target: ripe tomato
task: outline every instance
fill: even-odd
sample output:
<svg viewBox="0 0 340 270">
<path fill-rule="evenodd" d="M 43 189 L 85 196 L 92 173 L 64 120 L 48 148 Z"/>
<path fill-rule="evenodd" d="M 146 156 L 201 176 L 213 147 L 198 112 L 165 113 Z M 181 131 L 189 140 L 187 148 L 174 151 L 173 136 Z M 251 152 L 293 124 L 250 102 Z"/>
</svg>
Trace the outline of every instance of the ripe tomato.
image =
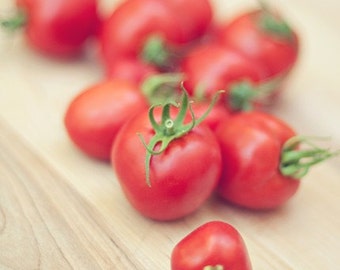
<svg viewBox="0 0 340 270">
<path fill-rule="evenodd" d="M 187 56 L 183 58 L 181 65 L 181 70 L 185 76 L 184 85 L 190 95 L 199 98 L 210 98 L 213 94 L 222 89 L 226 91 L 226 97 L 224 100 L 226 106 L 233 109 L 243 109 L 242 106 L 249 105 L 249 103 L 261 103 L 256 94 L 262 94 L 262 90 L 258 90 L 261 84 L 267 83 L 269 76 L 266 68 L 257 62 L 251 60 L 236 51 L 214 43 L 208 43 L 199 46 L 192 50 Z M 244 96 L 244 104 L 239 107 L 236 103 L 232 103 L 232 93 L 239 92 L 245 83 L 249 86 L 249 91 Z"/>
<path fill-rule="evenodd" d="M 327 149 L 323 149 L 317 146 L 308 138 L 297 135 L 289 125 L 280 119 L 272 115 L 266 113 L 253 111 L 240 113 L 231 116 L 228 121 L 223 122 L 216 128 L 216 135 L 221 147 L 223 164 L 222 174 L 217 191 L 222 198 L 237 205 L 253 209 L 270 209 L 278 207 L 282 205 L 290 199 L 297 191 L 300 185 L 299 179 L 307 173 L 310 167 L 335 155 L 339 154 L 339 152 L 332 153 Z"/>
<path fill-rule="evenodd" d="M 143 110 L 147 108 L 147 103 L 142 95 L 138 86 L 126 80 L 113 79 L 96 84 L 83 91 L 72 100 L 67 109 L 64 119 L 65 126 L 68 134 L 77 147 L 90 156 L 100 159 L 107 160 L 110 158 L 111 146 L 121 126 L 133 116 Z"/>
<path fill-rule="evenodd" d="M 196 125 L 192 128 L 191 123 L 184 124 L 187 111 L 187 102 L 183 102 L 185 110 L 180 109 L 175 119 L 170 118 L 174 111 L 170 109 L 169 104 L 165 105 L 162 111 L 157 107 L 136 116 L 121 128 L 112 147 L 111 162 L 123 191 L 131 205 L 143 215 L 156 220 L 173 220 L 186 216 L 199 208 L 211 194 L 215 188 L 220 175 L 221 167 L 221 157 L 218 143 L 214 134 L 206 125 Z M 148 151 L 137 133 L 144 139 L 144 143 L 148 145 Z M 152 155 L 149 150 L 154 151 Z"/>
<path fill-rule="evenodd" d="M 157 45 L 163 46 L 156 41 L 166 44 L 175 44 L 179 42 L 181 38 L 181 34 L 174 19 L 173 13 L 169 9 L 162 1 L 152 0 L 129 0 L 121 3 L 103 23 L 101 41 L 102 54 L 105 66 L 110 67 L 117 59 L 124 58 L 130 58 L 134 59 L 139 57 L 142 52 L 144 47 L 147 42 L 151 42 L 151 38 L 155 38 L 153 42 Z M 149 61 L 153 63 L 156 61 L 157 65 L 161 65 L 164 59 L 158 59 L 165 55 L 156 52 L 154 56 L 157 58 Z"/>
<path fill-rule="evenodd" d="M 299 42 L 297 35 L 293 29 L 277 14 L 275 14 L 267 9 L 262 9 L 244 13 L 240 15 L 220 28 L 219 38 L 222 43 L 242 53 L 254 61 L 260 62 L 268 68 L 270 76 L 274 76 L 286 74 L 291 70 L 296 62 L 298 56 Z"/>
<path fill-rule="evenodd" d="M 69 57 L 80 53 L 86 40 L 91 36 L 95 34 L 100 24 L 100 18 L 98 14 L 96 0 L 56 0 L 52 1 L 38 0 L 20 0 L 16 2 L 18 7 L 24 13 L 18 16 L 24 16 L 23 22 L 25 27 L 26 36 L 28 43 L 35 49 L 48 55 L 59 57 Z"/>
<path fill-rule="evenodd" d="M 103 23 L 101 39 L 101 48 L 103 61 L 107 70 L 111 70 L 113 65 L 121 58 L 137 59 L 153 66 L 160 71 L 171 71 L 176 68 L 178 60 L 184 52 L 190 47 L 190 43 L 198 38 L 206 32 L 210 24 L 212 16 L 211 6 L 207 0 L 186 1 L 170 0 L 163 1 L 153 0 L 131 0 L 127 1 L 123 1 L 110 15 Z M 194 1 L 194 7 L 190 4 Z"/>
<path fill-rule="evenodd" d="M 283 146 L 286 141 L 296 134 L 287 124 L 271 115 L 253 111 L 255 112 L 246 112 L 237 114 L 229 118 L 229 121 L 223 123 L 216 129 L 216 134 L 221 146 L 223 161 L 223 165 L 222 176 L 219 183 L 218 192 L 223 198 L 235 204 L 249 208 L 260 209 L 264 209 L 273 208 L 281 205 L 294 195 L 301 182 L 289 177 L 283 176 L 280 172 L 280 159 Z"/>
<path fill-rule="evenodd" d="M 252 269 L 247 250 L 241 235 L 232 225 L 221 221 L 211 221 L 202 225 L 190 233 L 179 242 L 174 248 L 171 255 L 171 270 L 209 270 L 218 269 L 246 270 L 250 270 Z"/>
</svg>

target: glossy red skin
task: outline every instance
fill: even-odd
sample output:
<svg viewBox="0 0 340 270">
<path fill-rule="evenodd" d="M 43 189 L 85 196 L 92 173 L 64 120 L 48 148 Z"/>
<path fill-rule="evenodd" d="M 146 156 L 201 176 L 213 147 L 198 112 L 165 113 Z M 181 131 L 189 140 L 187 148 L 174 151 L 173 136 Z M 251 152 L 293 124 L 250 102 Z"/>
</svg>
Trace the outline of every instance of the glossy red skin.
<svg viewBox="0 0 340 270">
<path fill-rule="evenodd" d="M 149 64 L 143 62 L 138 59 L 134 59 L 122 58 L 115 62 L 111 65 L 107 67 L 106 74 L 107 78 L 116 78 L 128 80 L 139 84 L 143 83 L 145 79 L 151 76 L 159 73 L 156 68 Z"/>
<path fill-rule="evenodd" d="M 263 30 L 259 25 L 259 18 L 262 13 L 261 9 L 242 14 L 220 28 L 219 37 L 220 41 L 225 45 L 241 52 L 246 56 L 265 65 L 269 71 L 271 76 L 281 75 L 289 72 L 293 67 L 297 60 L 299 49 L 299 41 L 296 33 L 293 31 L 291 39 L 280 37 Z"/>
<path fill-rule="evenodd" d="M 213 266 L 220 265 L 224 267 L 223 269 L 242 270 L 250 270 L 252 269 L 247 250 L 241 235 L 232 225 L 221 221 L 211 221 L 202 225 L 190 233 L 179 242 L 174 248 L 171 255 L 171 270 L 202 270 L 206 266 Z"/>
<path fill-rule="evenodd" d="M 203 121 L 202 124 L 204 124 L 208 126 L 212 131 L 216 130 L 217 126 L 223 121 L 227 121 L 229 118 L 231 114 L 226 108 L 226 107 L 219 103 L 220 104 L 215 104 L 207 116 Z M 203 114 L 207 111 L 210 104 L 209 102 L 193 102 L 191 105 L 196 119 L 200 118 Z M 189 115 L 189 119 L 191 118 Z"/>
<path fill-rule="evenodd" d="M 89 37 L 95 35 L 100 25 L 100 18 L 98 14 L 96 0 L 56 0 L 52 1 L 40 0 L 21 0 L 16 2 L 19 8 L 22 8 L 27 18 L 27 22 L 25 26 L 25 30 L 28 42 L 35 50 L 48 55 L 58 57 L 69 57 L 77 55 L 83 50 L 84 44 Z"/>
<path fill-rule="evenodd" d="M 209 0 L 185 0 L 187 1 L 179 0 L 163 0 L 173 11 L 176 17 L 176 21 L 180 21 L 180 27 L 182 34 L 182 42 L 190 42 L 200 38 L 205 34 L 206 34 L 212 23 L 213 15 L 213 10 L 211 4 Z"/>
<path fill-rule="evenodd" d="M 182 218 L 197 210 L 213 192 L 220 176 L 221 166 L 221 157 L 218 143 L 212 131 L 206 125 L 199 125 L 184 136 L 171 142 L 166 150 L 161 154 L 152 156 L 150 166 L 150 177 L 151 187 L 147 185 L 145 169 L 146 150 L 136 133 L 140 133 L 147 143 L 154 133 L 148 118 L 147 111 L 131 119 L 121 130 L 115 140 L 112 150 L 111 162 L 120 184 L 127 199 L 134 208 L 144 216 L 155 220 L 166 221 Z M 160 111 L 156 109 L 156 120 L 160 121 Z"/>
<path fill-rule="evenodd" d="M 112 144 L 118 132 L 123 124 L 136 114 L 144 110 L 148 107 L 147 102 L 141 94 L 138 86 L 126 80 L 113 79 L 92 86 L 82 92 L 73 99 L 68 107 L 64 117 L 64 123 L 69 136 L 79 149 L 91 157 L 103 160 L 109 160 L 111 151 Z"/>
<path fill-rule="evenodd" d="M 204 86 L 203 97 L 207 97 L 211 98 L 218 90 L 225 90 L 227 94 L 231 85 L 246 80 L 256 84 L 268 78 L 268 73 L 266 68 L 262 65 L 245 57 L 241 54 L 224 46 L 213 43 L 209 43 L 197 47 L 190 52 L 183 60 L 181 64 L 181 70 L 185 75 L 184 85 L 190 95 L 195 96 L 197 95 L 197 87 Z"/>
<path fill-rule="evenodd" d="M 279 171 L 280 156 L 283 145 L 289 138 L 295 136 L 295 132 L 284 122 L 275 116 L 260 112 L 253 111 L 236 114 L 227 121 L 218 126 L 216 130 L 216 135 L 220 143 L 222 153 L 223 165 L 222 175 L 217 190 L 218 194 L 226 200 L 242 207 L 261 210 L 277 208 L 287 202 L 296 192 L 300 184 L 299 180 L 284 176 Z"/>
<path fill-rule="evenodd" d="M 138 0 L 123 1 L 103 23 L 101 38 L 101 47 L 103 60 L 106 66 L 109 66 L 120 58 L 138 58 L 141 51 L 147 39 L 153 35 L 160 35 L 168 44 L 175 44 L 181 42 L 181 34 L 171 11 L 162 1 L 154 0 L 146 0 L 142 1 Z"/>
</svg>

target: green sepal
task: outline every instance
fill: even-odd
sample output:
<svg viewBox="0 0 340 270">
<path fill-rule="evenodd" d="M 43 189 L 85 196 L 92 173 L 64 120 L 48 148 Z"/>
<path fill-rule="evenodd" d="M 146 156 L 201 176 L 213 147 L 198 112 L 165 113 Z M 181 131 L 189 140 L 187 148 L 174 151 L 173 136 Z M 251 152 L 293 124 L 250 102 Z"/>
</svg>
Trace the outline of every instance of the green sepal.
<svg viewBox="0 0 340 270">
<path fill-rule="evenodd" d="M 147 151 L 146 156 L 145 163 L 146 181 L 148 186 L 151 186 L 150 175 L 150 166 L 152 155 L 158 155 L 164 152 L 172 141 L 181 137 L 188 133 L 205 119 L 217 101 L 219 95 L 222 91 L 218 91 L 213 98 L 207 110 L 200 118 L 196 118 L 189 100 L 189 96 L 182 83 L 182 98 L 180 103 L 169 102 L 162 105 L 152 105 L 149 110 L 149 119 L 155 133 L 154 135 L 147 144 L 141 134 L 138 135 Z M 157 122 L 154 115 L 154 109 L 158 106 L 162 106 L 162 114 L 160 123 Z M 179 107 L 179 111 L 173 120 L 170 114 L 171 106 Z M 191 121 L 188 123 L 184 123 L 188 110 L 191 116 Z M 159 149 L 155 151 L 156 145 L 159 145 Z"/>
<path fill-rule="evenodd" d="M 294 178 L 295 179 L 299 179 L 306 175 L 309 171 L 312 166 L 316 164 L 320 163 L 330 158 L 340 154 L 340 151 L 333 151 L 333 152 L 326 148 L 322 148 L 316 145 L 311 140 L 317 138 L 313 137 L 294 136 L 285 142 L 282 149 L 280 161 L 280 171 L 282 175 Z"/>
</svg>

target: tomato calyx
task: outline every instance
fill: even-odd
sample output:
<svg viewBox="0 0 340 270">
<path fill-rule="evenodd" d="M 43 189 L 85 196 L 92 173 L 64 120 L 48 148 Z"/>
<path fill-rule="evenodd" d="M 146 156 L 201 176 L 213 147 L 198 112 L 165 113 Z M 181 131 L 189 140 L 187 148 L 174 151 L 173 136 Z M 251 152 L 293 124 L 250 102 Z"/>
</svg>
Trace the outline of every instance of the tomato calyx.
<svg viewBox="0 0 340 270">
<path fill-rule="evenodd" d="M 179 98 L 179 92 L 176 88 L 183 79 L 184 75 L 180 73 L 161 73 L 159 74 L 153 75 L 144 80 L 141 87 L 142 92 L 148 101 L 150 105 L 157 104 L 164 104 L 168 102 L 173 102 Z"/>
<path fill-rule="evenodd" d="M 163 37 L 159 35 L 153 35 L 148 38 L 144 44 L 140 55 L 143 60 L 147 63 L 154 65 L 160 69 L 162 71 L 166 70 L 171 69 L 171 61 L 173 54 L 167 45 Z"/>
<path fill-rule="evenodd" d="M 181 137 L 188 133 L 205 119 L 217 101 L 217 98 L 220 93 L 219 91 L 213 98 L 207 110 L 200 118 L 196 118 L 192 109 L 188 93 L 181 84 L 183 93 L 181 102 L 177 103 L 170 101 L 168 103 L 161 105 L 152 105 L 149 110 L 149 119 L 152 127 L 155 133 L 147 145 L 141 134 L 138 135 L 147 151 L 146 156 L 145 163 L 146 181 L 148 186 L 151 186 L 150 175 L 150 166 L 152 155 L 158 155 L 164 152 L 172 141 Z M 162 111 L 160 124 L 157 122 L 154 115 L 154 109 L 158 106 L 162 106 Z M 177 107 L 179 110 L 175 118 L 173 119 L 170 114 L 171 105 Z M 188 112 L 189 112 L 192 120 L 188 123 L 184 123 Z"/>
<path fill-rule="evenodd" d="M 298 136 L 294 136 L 285 142 L 282 150 L 280 164 L 280 171 L 282 175 L 291 177 L 297 179 L 299 179 L 307 174 L 309 170 L 312 166 L 321 162 L 325 160 L 340 154 L 340 150 L 338 151 L 333 151 L 333 152 L 328 149 L 319 147 L 313 143 L 309 137 Z M 302 143 L 306 146 L 309 148 L 300 148 Z"/>
<path fill-rule="evenodd" d="M 0 23 L 2 27 L 12 32 L 24 26 L 27 22 L 27 17 L 24 11 L 23 11 L 19 9 L 14 16 L 11 17 L 6 19 L 0 20 Z"/>
<path fill-rule="evenodd" d="M 284 74 L 279 74 L 281 75 L 276 76 L 257 85 L 247 80 L 243 80 L 235 83 L 231 85 L 229 94 L 227 98 L 227 102 L 230 108 L 234 111 L 248 111 L 253 110 L 254 103 L 259 103 L 264 104 L 276 89 L 282 81 L 284 77 Z"/>
<path fill-rule="evenodd" d="M 291 39 L 293 32 L 291 28 L 286 21 L 285 21 L 277 15 L 273 13 L 267 5 L 262 1 L 260 1 L 261 9 L 261 14 L 259 20 L 259 24 L 260 28 L 264 30 L 266 32 L 274 35 L 281 38 L 287 39 Z"/>
<path fill-rule="evenodd" d="M 222 265 L 218 265 L 212 266 L 208 265 L 210 266 L 206 266 L 202 269 L 205 270 L 224 270 L 224 267 Z"/>
</svg>

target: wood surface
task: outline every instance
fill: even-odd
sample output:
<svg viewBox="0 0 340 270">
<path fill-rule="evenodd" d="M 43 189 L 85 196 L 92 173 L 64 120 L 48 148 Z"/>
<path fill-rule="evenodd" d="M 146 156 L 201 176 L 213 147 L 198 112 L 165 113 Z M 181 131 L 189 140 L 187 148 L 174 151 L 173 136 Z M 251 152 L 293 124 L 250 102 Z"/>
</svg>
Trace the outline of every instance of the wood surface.
<svg viewBox="0 0 340 270">
<path fill-rule="evenodd" d="M 1 30 L 0 37 L 0 270 L 67 269 L 94 270 L 99 269 L 111 269 L 164 270 L 169 269 L 170 253 L 175 244 L 190 231 L 207 221 L 222 220 L 231 223 L 240 231 L 246 243 L 254 270 L 331 270 L 340 269 L 340 179 L 339 157 L 314 167 L 303 180 L 301 188 L 294 198 L 283 207 L 275 211 L 261 212 L 248 211 L 233 207 L 213 198 L 203 207 L 192 215 L 174 222 L 157 222 L 144 218 L 132 209 L 122 193 L 110 165 L 86 157 L 73 146 L 65 132 L 63 124 L 63 115 L 70 100 L 80 91 L 103 77 L 103 70 L 96 51 L 81 60 L 65 61 L 47 58 L 34 52 L 27 46 L 21 32 L 9 36 Z M 291 124 L 299 134 L 331 137 L 331 148 L 340 149 L 340 20 L 338 14 L 340 2 L 335 0 L 315 1 L 299 0 L 293 1 L 273 0 L 268 2 L 280 10 L 298 31 L 301 38 L 301 57 L 282 95 L 271 111 Z M 242 9 L 255 6 L 257 1 L 237 0 L 213 0 L 217 18 L 221 20 L 228 19 Z M 13 0 L 0 0 L 0 17 L 13 11 Z M 103 12 L 107 12 L 119 2 L 106 0 L 102 6 Z"/>
</svg>

